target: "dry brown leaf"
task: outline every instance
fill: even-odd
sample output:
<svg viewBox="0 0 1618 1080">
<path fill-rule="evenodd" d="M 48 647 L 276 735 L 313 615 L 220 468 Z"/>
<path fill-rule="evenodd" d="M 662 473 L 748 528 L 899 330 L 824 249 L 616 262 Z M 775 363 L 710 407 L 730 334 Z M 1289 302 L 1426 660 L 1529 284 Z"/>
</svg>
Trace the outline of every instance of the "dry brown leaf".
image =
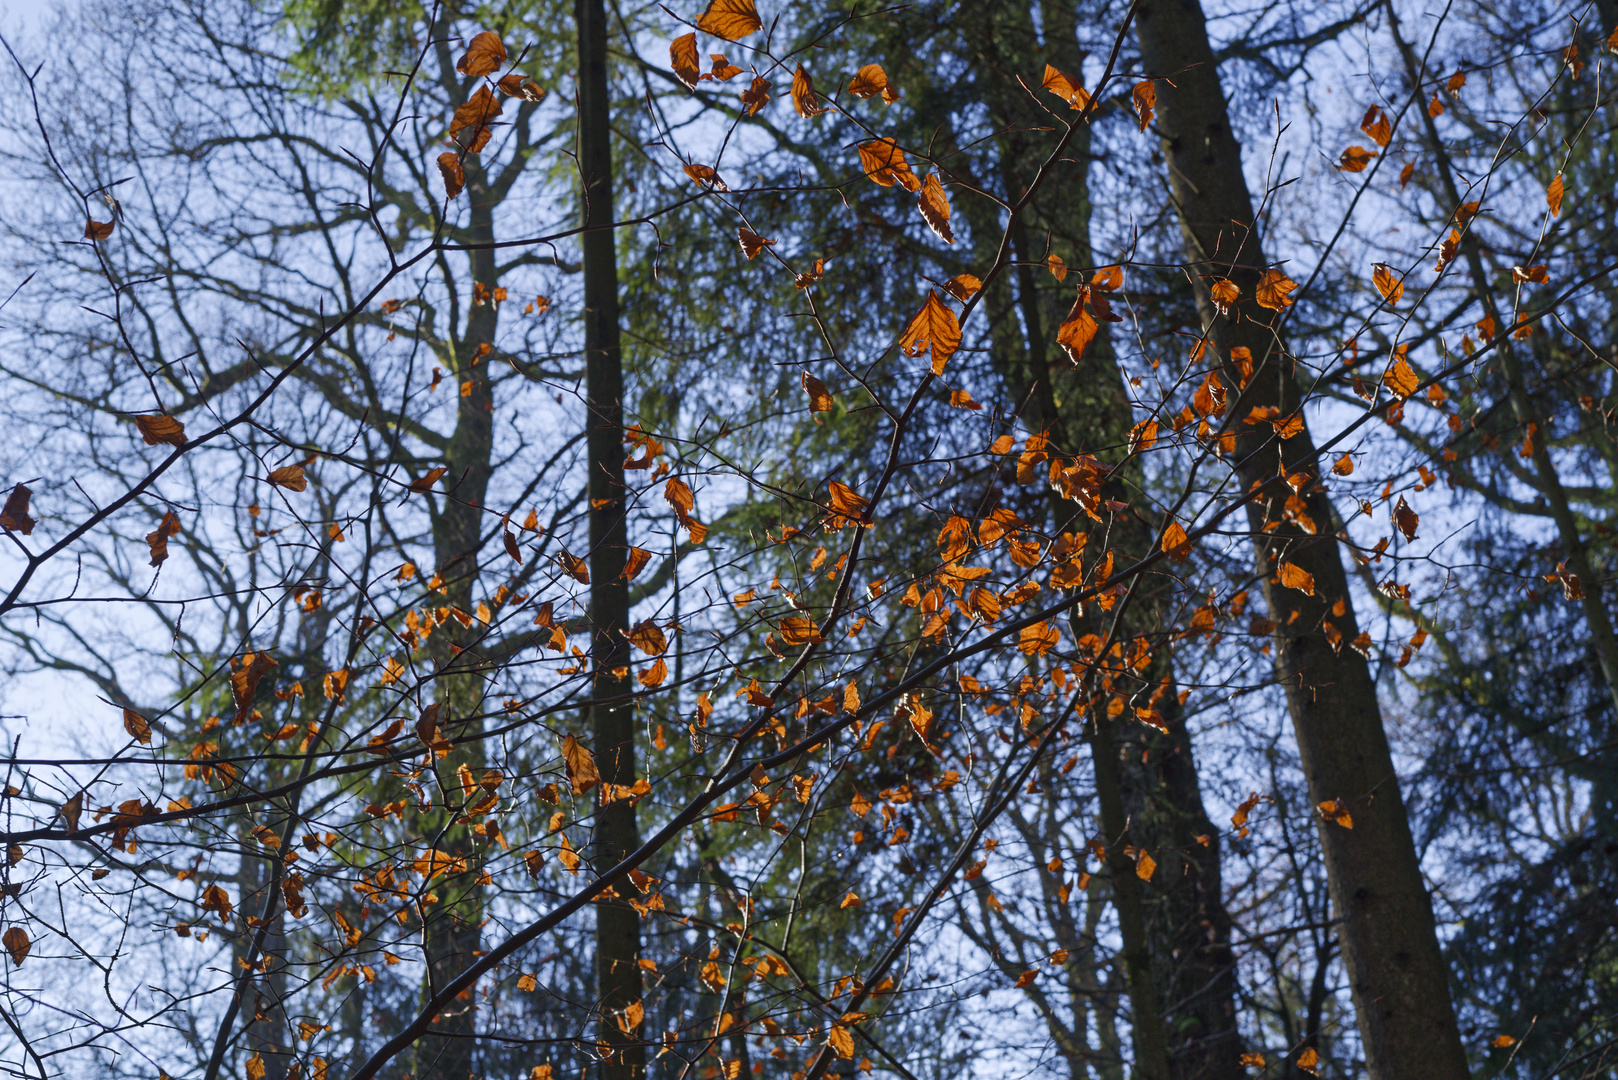
<svg viewBox="0 0 1618 1080">
<path fill-rule="evenodd" d="M 184 423 L 163 413 L 153 415 L 136 415 L 134 419 L 146 445 L 170 444 L 177 447 L 184 446 L 185 440 Z"/>
<path fill-rule="evenodd" d="M 297 492 L 301 492 L 307 489 L 307 480 L 302 466 L 298 465 L 281 466 L 270 471 L 267 477 L 268 481 L 275 485 Z"/>
<path fill-rule="evenodd" d="M 1212 301 L 1222 314 L 1228 316 L 1232 308 L 1240 296 L 1240 289 L 1231 279 L 1222 279 L 1211 286 L 1210 293 Z"/>
<path fill-rule="evenodd" d="M 0 937 L 14 965 L 21 966 L 31 950 L 31 940 L 26 931 L 20 927 L 13 926 L 4 932 Z"/>
<path fill-rule="evenodd" d="M 633 546 L 629 546 L 624 568 L 620 575 L 620 579 L 626 581 L 633 581 L 649 562 L 652 552 Z"/>
<path fill-rule="evenodd" d="M 914 174 L 902 150 L 893 139 L 880 139 L 861 144 L 858 149 L 863 169 L 873 182 L 885 187 L 897 184 L 912 192 L 920 190 L 921 182 Z"/>
<path fill-rule="evenodd" d="M 11 490 L 0 513 L 0 528 L 30 536 L 37 521 L 29 514 L 29 504 L 32 490 L 22 483 L 18 483 Z"/>
<path fill-rule="evenodd" d="M 1078 364 L 1088 346 L 1099 333 L 1099 323 L 1086 309 L 1086 301 L 1090 296 L 1090 289 L 1086 286 L 1079 286 L 1075 301 L 1067 317 L 1059 327 L 1058 342 L 1066 352 L 1071 362 Z"/>
<path fill-rule="evenodd" d="M 848 92 L 854 96 L 865 99 L 881 94 L 885 102 L 892 103 L 898 95 L 893 91 L 883 68 L 878 64 L 868 64 L 861 67 L 849 84 Z"/>
<path fill-rule="evenodd" d="M 1397 355 L 1386 371 L 1385 382 L 1390 391 L 1401 400 L 1407 399 L 1415 393 L 1419 386 L 1419 380 L 1413 369 L 1402 354 Z"/>
<path fill-rule="evenodd" d="M 1046 263 L 1047 269 L 1058 282 L 1064 281 L 1068 271 L 1065 262 L 1058 255 L 1050 254 L 1047 258 Z"/>
<path fill-rule="evenodd" d="M 566 775 L 571 785 L 574 794 L 584 794 L 596 786 L 601 780 L 593 754 L 571 735 L 565 735 L 561 741 L 561 747 Z"/>
<path fill-rule="evenodd" d="M 447 199 L 453 200 L 464 190 L 465 179 L 463 166 L 458 153 L 446 151 L 438 156 L 437 162 L 444 185 Z"/>
<path fill-rule="evenodd" d="M 1412 541 L 1417 538 L 1417 531 L 1419 524 L 1419 516 L 1408 504 L 1405 498 L 1401 495 L 1392 511 L 1392 519 L 1394 524 L 1405 537 L 1406 541 Z"/>
<path fill-rule="evenodd" d="M 1360 129 L 1380 147 L 1386 148 L 1391 138 L 1392 132 L 1390 120 L 1380 107 L 1376 105 L 1371 105 L 1363 117 Z"/>
<path fill-rule="evenodd" d="M 1266 271 L 1255 290 L 1255 299 L 1259 305 L 1268 309 L 1280 311 L 1294 303 L 1287 295 L 1297 288 L 1297 284 L 1287 277 L 1280 269 L 1273 268 Z"/>
<path fill-rule="evenodd" d="M 151 745 L 151 729 L 149 721 L 140 713 L 126 706 L 123 710 L 123 725 L 126 732 L 129 736 L 144 745 Z"/>
<path fill-rule="evenodd" d="M 1042 88 L 1056 95 L 1069 103 L 1071 110 L 1081 110 L 1089 103 L 1089 96 L 1076 79 L 1047 64 L 1043 73 Z"/>
<path fill-rule="evenodd" d="M 928 174 L 923 183 L 919 201 L 919 210 L 926 224 L 941 238 L 952 244 L 955 238 L 950 225 L 951 207 L 937 174 L 933 172 Z"/>
<path fill-rule="evenodd" d="M 794 108 L 800 117 L 809 118 L 819 115 L 825 109 L 820 104 L 814 89 L 812 76 L 800 65 L 795 71 L 791 92 L 791 97 Z"/>
<path fill-rule="evenodd" d="M 150 566 L 159 568 L 168 556 L 167 544 L 169 537 L 179 534 L 180 526 L 177 518 L 173 511 L 166 512 L 157 529 L 146 535 L 150 556 Z"/>
<path fill-rule="evenodd" d="M 1352 145 L 1340 155 L 1338 166 L 1339 170 L 1355 173 L 1364 171 L 1378 154 L 1358 145 Z"/>
<path fill-rule="evenodd" d="M 1131 98 L 1141 132 L 1145 132 L 1155 115 L 1156 93 L 1155 83 L 1150 79 L 1136 84 L 1132 91 Z"/>
<path fill-rule="evenodd" d="M 695 31 L 676 38 L 671 42 L 670 49 L 671 68 L 678 79 L 690 89 L 695 90 L 701 77 Z"/>
<path fill-rule="evenodd" d="M 944 290 L 964 304 L 974 294 L 980 290 L 982 286 L 980 279 L 970 274 L 961 274 L 955 276 L 943 285 Z"/>
<path fill-rule="evenodd" d="M 88 218 L 84 232 L 84 237 L 93 241 L 106 241 L 112 234 L 115 227 L 115 222 L 101 222 Z"/>
<path fill-rule="evenodd" d="M 709 6 L 697 22 L 698 30 L 729 41 L 736 41 L 757 31 L 763 26 L 753 0 L 710 0 Z"/>
<path fill-rule="evenodd" d="M 494 118 L 502 114 L 503 107 L 498 99 L 486 86 L 482 86 L 467 102 L 456 109 L 449 126 L 449 136 L 472 153 L 480 153 L 492 137 L 492 126 Z M 459 133 L 470 129 L 470 134 L 466 139 L 459 138 Z"/>
<path fill-rule="evenodd" d="M 1291 562 L 1283 561 L 1279 569 L 1280 585 L 1300 591 L 1312 596 L 1314 595 L 1314 580 L 1311 573 Z"/>
<path fill-rule="evenodd" d="M 496 85 L 503 94 L 525 101 L 536 103 L 543 101 L 548 92 L 536 82 L 514 72 L 499 79 Z"/>
<path fill-rule="evenodd" d="M 473 37 L 466 51 L 456 64 L 456 71 L 471 78 L 481 78 L 498 70 L 507 58 L 507 50 L 498 35 L 489 31 L 483 31 Z"/>
<path fill-rule="evenodd" d="M 1558 173 L 1549 184 L 1546 194 L 1547 204 L 1553 216 L 1559 216 L 1564 194 L 1564 179 L 1562 174 Z"/>
<path fill-rule="evenodd" d="M 754 115 L 771 99 L 768 91 L 772 84 L 768 80 L 756 76 L 748 89 L 741 94 L 740 98 L 749 115 Z"/>
<path fill-rule="evenodd" d="M 751 261 L 764 247 L 775 245 L 775 240 L 767 239 L 745 227 L 739 227 L 738 232 L 738 242 L 745 257 Z"/>
<path fill-rule="evenodd" d="M 801 372 L 800 380 L 803 388 L 809 399 L 811 413 L 830 412 L 835 401 L 823 382 L 806 371 Z"/>
<path fill-rule="evenodd" d="M 1374 268 L 1373 283 L 1386 302 L 1391 307 L 1397 304 L 1402 297 L 1404 290 L 1402 278 L 1396 276 L 1385 263 L 1377 263 Z"/>
<path fill-rule="evenodd" d="M 929 290 L 928 298 L 921 310 L 911 320 L 899 342 L 904 355 L 914 357 L 930 350 L 932 358 L 932 370 L 935 375 L 942 374 L 945 366 L 961 343 L 962 332 L 954 312 L 940 299 L 935 291 Z"/>
</svg>

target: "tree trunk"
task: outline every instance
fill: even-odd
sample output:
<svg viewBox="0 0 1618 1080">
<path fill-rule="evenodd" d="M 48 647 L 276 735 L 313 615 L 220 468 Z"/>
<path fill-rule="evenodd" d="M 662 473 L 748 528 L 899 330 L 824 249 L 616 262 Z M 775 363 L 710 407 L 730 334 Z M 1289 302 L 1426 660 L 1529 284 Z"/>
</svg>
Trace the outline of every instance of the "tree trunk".
<svg viewBox="0 0 1618 1080">
<path fill-rule="evenodd" d="M 1111 784 L 1117 798 L 1100 800 L 1110 860 L 1130 844 L 1149 851 L 1162 867 L 1151 882 L 1141 883 L 1130 874 L 1115 889 L 1129 980 L 1137 1070 L 1178 1080 L 1240 1080 L 1244 1075 L 1236 1016 L 1237 971 L 1229 945 L 1230 920 L 1222 899 L 1218 836 L 1203 806 L 1190 740 L 1181 721 L 1171 659 L 1163 649 L 1143 677 L 1165 689 L 1157 705 L 1172 733 L 1165 736 L 1130 720 L 1127 728 L 1097 731 L 1091 746 L 1110 760 L 1097 763 L 1098 789 Z M 1027 216 L 1012 224 L 1016 290 L 1026 336 L 1011 349 L 997 339 L 992 355 L 1018 402 L 1026 402 L 1022 419 L 1031 430 L 1049 432 L 1052 449 L 1061 453 L 1111 455 L 1127 443 L 1132 412 L 1127 387 L 1105 334 L 1099 335 L 1078 365 L 1053 357 L 1057 326 L 1071 305 L 1073 287 L 1035 267 L 1050 253 L 1080 267 L 1097 260 L 1091 246 L 1088 179 L 1091 133 L 1082 128 L 1069 145 L 1062 171 L 1041 192 Z M 1022 66 L 1034 31 L 1028 7 L 1009 4 L 994 19 L 995 27 L 978 38 L 993 85 L 988 96 L 999 138 L 1002 179 L 1009 197 L 1018 195 L 1042 159 L 1039 147 L 1049 142 L 1050 119 L 1011 74 Z M 1072 7 L 1041 0 L 1045 57 L 1055 67 L 1077 78 L 1082 65 Z M 1120 631 L 1120 640 L 1164 631 L 1173 596 L 1142 587 Z M 1125 551 L 1146 551 L 1155 537 L 1155 523 L 1127 510 L 1111 526 L 1113 543 Z M 1089 520 L 1052 490 L 1052 513 L 1057 531 L 1086 528 Z M 1143 477 L 1137 465 L 1119 476 L 1115 497 L 1129 502 Z"/>
<path fill-rule="evenodd" d="M 1306 483 L 1301 493 L 1304 510 L 1324 535 L 1285 523 L 1264 532 L 1263 525 L 1283 518 L 1282 505 L 1290 491 L 1277 475 L 1294 475 L 1314 450 L 1307 431 L 1265 449 L 1267 437 L 1250 425 L 1234 424 L 1243 485 L 1271 482 L 1270 494 L 1249 508 L 1265 595 L 1278 629 L 1275 640 L 1277 673 L 1285 690 L 1312 799 L 1317 803 L 1335 801 L 1352 815 L 1352 829 L 1323 818 L 1318 823 L 1343 954 L 1370 1076 L 1458 1080 L 1468 1074 L 1431 909 L 1382 722 L 1374 681 L 1366 661 L 1352 650 L 1333 651 L 1324 628 L 1331 619 L 1346 643 L 1357 635 L 1345 574 L 1332 535 L 1329 501 L 1318 483 Z M 1249 192 L 1198 0 L 1153 0 L 1138 10 L 1136 21 L 1143 65 L 1157 80 L 1157 119 L 1188 262 L 1200 267 L 1194 277 L 1203 321 L 1228 381 L 1240 387 L 1241 375 L 1230 359 L 1232 347 L 1250 348 L 1257 371 L 1227 414 L 1240 419 L 1256 406 L 1274 406 L 1288 416 L 1301 404 L 1290 360 L 1277 348 L 1272 313 L 1252 303 L 1264 262 Z M 1243 298 L 1228 318 L 1217 314 L 1208 290 L 1223 275 L 1240 287 Z M 1280 586 L 1274 571 L 1283 558 L 1313 575 L 1313 595 Z"/>
<path fill-rule="evenodd" d="M 632 785 L 636 771 L 633 712 L 629 704 L 628 587 L 622 576 L 628 545 L 624 475 L 624 418 L 615 243 L 607 53 L 608 20 L 602 0 L 577 0 L 579 153 L 586 231 L 582 237 L 586 378 L 591 654 L 594 699 L 589 718 L 594 752 L 603 785 Z M 642 984 L 639 966 L 640 927 L 638 914 L 621 900 L 606 900 L 596 906 L 596 969 L 601 1039 L 612 1051 L 600 1074 L 607 1080 L 631 1080 L 645 1073 L 639 1029 L 625 1032 L 617 1021 L 626 1008 L 641 1001 Z M 616 863 L 639 844 L 634 802 L 618 799 L 598 811 L 591 854 L 592 864 L 598 872 Z"/>
</svg>

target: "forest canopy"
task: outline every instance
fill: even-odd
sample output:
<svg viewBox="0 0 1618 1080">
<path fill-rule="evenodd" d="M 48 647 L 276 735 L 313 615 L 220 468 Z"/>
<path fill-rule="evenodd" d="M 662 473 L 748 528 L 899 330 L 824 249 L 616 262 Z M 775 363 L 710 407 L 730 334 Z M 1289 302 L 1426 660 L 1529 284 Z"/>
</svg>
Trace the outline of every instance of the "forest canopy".
<svg viewBox="0 0 1618 1080">
<path fill-rule="evenodd" d="M 1618 216 L 1617 2 L 1229 4 L 1191 0 L 688 0 L 659 4 L 336 0 L 71 0 L 5 21 L 0 392 L 0 640 L 5 768 L 0 907 L 0 1072 L 21 1078 L 188 1080 L 697 1080 L 1063 1076 L 1084 1080 L 1591 1078 L 1618 1076 L 1618 634 L 1614 634 Z"/>
</svg>

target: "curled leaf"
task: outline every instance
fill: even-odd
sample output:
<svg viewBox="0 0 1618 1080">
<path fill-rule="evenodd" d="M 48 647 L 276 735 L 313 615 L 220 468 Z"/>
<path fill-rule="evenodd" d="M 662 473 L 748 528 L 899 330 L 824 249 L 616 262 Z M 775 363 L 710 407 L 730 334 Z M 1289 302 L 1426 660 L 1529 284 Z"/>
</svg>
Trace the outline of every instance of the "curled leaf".
<svg viewBox="0 0 1618 1080">
<path fill-rule="evenodd" d="M 920 212 L 927 225 L 941 238 L 952 244 L 955 238 L 949 222 L 951 211 L 950 204 L 936 172 L 928 174 L 923 183 L 918 206 Z"/>
<path fill-rule="evenodd" d="M 929 289 L 929 296 L 923 307 L 913 318 L 898 342 L 905 355 L 914 357 L 930 350 L 932 358 L 932 372 L 941 375 L 945 366 L 961 343 L 962 332 L 955 314 L 940 299 L 935 291 Z"/>
<path fill-rule="evenodd" d="M 1047 64 L 1043 73 L 1042 88 L 1056 95 L 1069 103 L 1071 110 L 1081 110 L 1089 103 L 1089 96 L 1076 79 Z"/>
<path fill-rule="evenodd" d="M 670 49 L 671 68 L 678 79 L 689 89 L 695 90 L 701 77 L 695 31 L 676 38 L 671 42 Z"/>
<path fill-rule="evenodd" d="M 444 152 L 436 159 L 444 185 L 447 198 L 453 200 L 464 190 L 465 182 L 464 169 L 459 155 L 453 152 Z"/>
<path fill-rule="evenodd" d="M 1156 93 L 1155 83 L 1150 79 L 1136 84 L 1131 93 L 1131 101 L 1136 114 L 1141 132 L 1145 132 L 1155 115 Z"/>
<path fill-rule="evenodd" d="M 484 30 L 473 37 L 466 51 L 456 64 L 456 71 L 471 78 L 481 78 L 498 70 L 508 57 L 506 49 L 498 34 Z"/>
<path fill-rule="evenodd" d="M 561 744 L 565 772 L 575 794 L 584 794 L 597 785 L 601 779 L 593 755 L 571 735 L 564 735 Z"/>
<path fill-rule="evenodd" d="M 880 186 L 888 187 L 897 184 L 912 192 L 918 191 L 921 187 L 921 182 L 914 174 L 902 150 L 893 139 L 880 139 L 861 144 L 858 148 L 862 167 L 871 180 Z"/>
<path fill-rule="evenodd" d="M 32 942 L 27 932 L 20 927 L 13 926 L 4 932 L 0 937 L 14 965 L 19 966 L 23 963 L 31 949 Z"/>
<path fill-rule="evenodd" d="M 547 91 L 536 82 L 516 73 L 511 73 L 498 80 L 497 85 L 502 94 L 535 103 L 541 102 L 547 95 Z"/>
<path fill-rule="evenodd" d="M 808 118 L 816 116 L 825 110 L 820 104 L 814 90 L 812 76 L 800 65 L 794 74 L 791 92 L 791 97 L 794 108 L 800 117 Z"/>
<path fill-rule="evenodd" d="M 37 522 L 29 514 L 29 504 L 32 491 L 24 484 L 18 482 L 7 496 L 3 509 L 0 509 L 0 528 L 26 535 L 30 535 Z"/>
<path fill-rule="evenodd" d="M 134 419 L 146 445 L 170 444 L 177 447 L 184 446 L 185 440 L 184 423 L 163 413 L 153 415 L 137 415 Z"/>
<path fill-rule="evenodd" d="M 84 231 L 84 237 L 93 241 L 103 241 L 109 239 L 114 230 L 115 222 L 100 222 L 93 219 L 88 219 Z"/>
</svg>

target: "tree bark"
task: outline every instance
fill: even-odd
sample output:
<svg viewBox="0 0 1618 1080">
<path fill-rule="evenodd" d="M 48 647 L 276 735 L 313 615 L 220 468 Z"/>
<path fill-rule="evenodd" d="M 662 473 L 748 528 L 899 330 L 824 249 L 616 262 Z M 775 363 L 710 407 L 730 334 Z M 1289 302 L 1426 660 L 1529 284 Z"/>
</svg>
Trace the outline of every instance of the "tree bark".
<svg viewBox="0 0 1618 1080">
<path fill-rule="evenodd" d="M 632 785 L 636 768 L 633 715 L 629 702 L 628 587 L 622 576 L 628 548 L 624 471 L 624 411 L 615 242 L 607 52 L 608 21 L 602 0 L 577 0 L 579 156 L 586 232 L 582 235 L 586 384 L 591 653 L 594 704 L 588 714 L 593 748 L 603 785 Z M 603 1080 L 631 1080 L 644 1074 L 644 1052 L 636 1029 L 626 1033 L 617 1021 L 628 1007 L 641 1001 L 642 983 L 639 966 L 640 928 L 638 913 L 621 900 L 609 899 L 596 906 L 596 970 L 601 1040 L 611 1052 L 602 1069 Z M 599 808 L 590 859 L 599 873 L 640 845 L 633 801 L 616 799 Z"/>
<path fill-rule="evenodd" d="M 1431 907 L 1392 762 L 1372 675 L 1366 661 L 1352 650 L 1334 651 L 1324 628 L 1329 619 L 1346 643 L 1358 635 L 1343 567 L 1332 536 L 1330 505 L 1310 459 L 1315 451 L 1307 430 L 1274 446 L 1256 427 L 1235 422 L 1236 451 L 1244 484 L 1270 484 L 1267 494 L 1249 507 L 1265 594 L 1276 627 L 1276 670 L 1285 690 L 1311 795 L 1316 804 L 1334 801 L 1352 815 L 1352 829 L 1322 817 L 1317 823 L 1368 1070 L 1373 1080 L 1401 1077 L 1454 1080 L 1468 1076 Z M 1240 419 L 1256 406 L 1275 406 L 1286 416 L 1299 409 L 1300 397 L 1290 359 L 1278 348 L 1273 313 L 1252 302 L 1264 263 L 1255 215 L 1198 0 L 1150 0 L 1136 15 L 1143 67 L 1157 82 L 1157 122 L 1204 326 L 1232 387 L 1242 383 L 1230 349 L 1250 348 L 1256 371 L 1226 415 Z M 1281 521 L 1289 488 L 1277 479 L 1308 469 L 1310 476 L 1299 495 L 1314 530 Z M 1241 289 L 1242 299 L 1227 318 L 1217 312 L 1208 290 L 1226 275 Z M 1313 575 L 1313 595 L 1281 586 L 1274 571 L 1283 559 Z"/>
</svg>

